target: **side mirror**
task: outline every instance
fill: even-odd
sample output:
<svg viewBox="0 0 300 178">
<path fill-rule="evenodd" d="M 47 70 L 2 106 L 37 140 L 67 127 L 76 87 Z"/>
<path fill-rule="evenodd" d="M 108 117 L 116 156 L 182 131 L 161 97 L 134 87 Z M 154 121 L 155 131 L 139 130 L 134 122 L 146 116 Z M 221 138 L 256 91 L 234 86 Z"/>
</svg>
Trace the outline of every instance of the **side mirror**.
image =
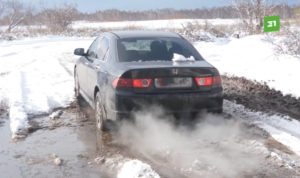
<svg viewBox="0 0 300 178">
<path fill-rule="evenodd" d="M 85 56 L 86 55 L 84 51 L 84 48 L 78 48 L 74 50 L 74 55 L 83 56 Z"/>
</svg>

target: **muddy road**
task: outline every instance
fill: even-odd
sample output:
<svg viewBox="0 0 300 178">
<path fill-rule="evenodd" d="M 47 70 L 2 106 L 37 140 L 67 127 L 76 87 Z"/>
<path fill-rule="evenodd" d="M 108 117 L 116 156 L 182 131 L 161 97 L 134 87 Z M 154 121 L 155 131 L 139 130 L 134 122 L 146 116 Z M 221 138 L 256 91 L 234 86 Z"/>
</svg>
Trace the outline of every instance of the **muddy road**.
<svg viewBox="0 0 300 178">
<path fill-rule="evenodd" d="M 119 130 L 111 133 L 100 133 L 96 131 L 93 112 L 86 104 L 79 107 L 75 104 L 68 108 L 56 111 L 55 117 L 42 116 L 30 119 L 32 132 L 27 137 L 16 140 L 11 140 L 9 121 L 6 114 L 2 114 L 0 121 L 0 138 L 1 142 L 0 153 L 0 167 L 1 177 L 120 177 L 120 171 L 127 160 L 140 160 L 150 165 L 161 177 L 173 178 L 224 177 L 300 177 L 300 159 L 294 152 L 274 139 L 265 131 L 248 121 L 252 116 L 232 102 L 226 100 L 224 104 L 224 115 L 215 115 L 204 113 L 199 114 L 197 121 L 191 125 L 183 126 L 177 126 L 170 122 L 171 118 L 162 114 L 158 108 L 152 108 L 145 112 L 136 113 L 136 123 L 122 123 Z"/>
</svg>

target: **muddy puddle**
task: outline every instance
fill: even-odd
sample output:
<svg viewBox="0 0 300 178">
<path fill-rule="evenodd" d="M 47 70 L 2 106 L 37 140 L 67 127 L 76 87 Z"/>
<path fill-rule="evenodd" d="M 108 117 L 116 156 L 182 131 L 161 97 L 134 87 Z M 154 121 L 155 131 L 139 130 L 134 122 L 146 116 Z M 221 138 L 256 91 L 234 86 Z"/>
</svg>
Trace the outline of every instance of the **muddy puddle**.
<svg viewBox="0 0 300 178">
<path fill-rule="evenodd" d="M 76 120 L 77 116 L 74 110 L 65 110 L 62 116 L 56 121 L 58 124 L 59 120 L 63 120 L 60 126 L 56 125 L 55 128 L 50 122 L 49 127 L 45 127 L 49 121 L 49 117 L 35 118 L 35 121 L 39 120 L 41 128 L 30 134 L 26 138 L 16 141 L 12 141 L 9 126 L 9 119 L 1 119 L 3 122 L 0 128 L 0 138 L 1 142 L 0 151 L 0 167 L 1 177 L 41 177 L 45 178 L 50 177 L 76 177 L 80 178 L 85 177 L 99 177 L 103 178 L 110 177 L 94 160 L 98 153 L 98 149 L 96 139 L 96 133 L 94 125 L 88 122 L 84 123 Z"/>
</svg>

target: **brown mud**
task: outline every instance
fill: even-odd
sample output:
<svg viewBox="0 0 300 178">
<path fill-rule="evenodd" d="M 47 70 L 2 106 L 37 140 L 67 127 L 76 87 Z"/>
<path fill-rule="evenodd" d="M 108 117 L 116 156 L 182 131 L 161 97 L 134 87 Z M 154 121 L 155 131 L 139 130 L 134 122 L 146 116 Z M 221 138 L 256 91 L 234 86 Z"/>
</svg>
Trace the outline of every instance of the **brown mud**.
<svg viewBox="0 0 300 178">
<path fill-rule="evenodd" d="M 268 112 L 266 113 L 287 115 L 299 120 L 300 120 L 300 98 L 296 98 L 289 95 L 284 95 L 279 91 L 270 88 L 265 84 L 260 83 L 255 81 L 251 81 L 246 79 L 242 77 L 234 77 L 222 76 L 222 80 L 224 89 L 224 98 L 231 101 L 236 101 L 237 104 L 241 104 L 250 109 L 257 111 Z"/>
</svg>

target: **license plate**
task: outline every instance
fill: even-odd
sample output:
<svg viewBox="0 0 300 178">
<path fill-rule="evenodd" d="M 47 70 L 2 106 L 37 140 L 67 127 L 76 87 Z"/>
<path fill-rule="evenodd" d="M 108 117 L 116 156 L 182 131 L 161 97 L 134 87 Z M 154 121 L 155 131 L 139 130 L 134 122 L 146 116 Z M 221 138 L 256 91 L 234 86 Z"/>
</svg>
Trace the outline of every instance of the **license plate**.
<svg viewBox="0 0 300 178">
<path fill-rule="evenodd" d="M 158 88 L 188 88 L 192 87 L 192 78 L 188 77 L 171 77 L 169 78 L 156 78 L 155 81 L 155 87 Z"/>
</svg>

